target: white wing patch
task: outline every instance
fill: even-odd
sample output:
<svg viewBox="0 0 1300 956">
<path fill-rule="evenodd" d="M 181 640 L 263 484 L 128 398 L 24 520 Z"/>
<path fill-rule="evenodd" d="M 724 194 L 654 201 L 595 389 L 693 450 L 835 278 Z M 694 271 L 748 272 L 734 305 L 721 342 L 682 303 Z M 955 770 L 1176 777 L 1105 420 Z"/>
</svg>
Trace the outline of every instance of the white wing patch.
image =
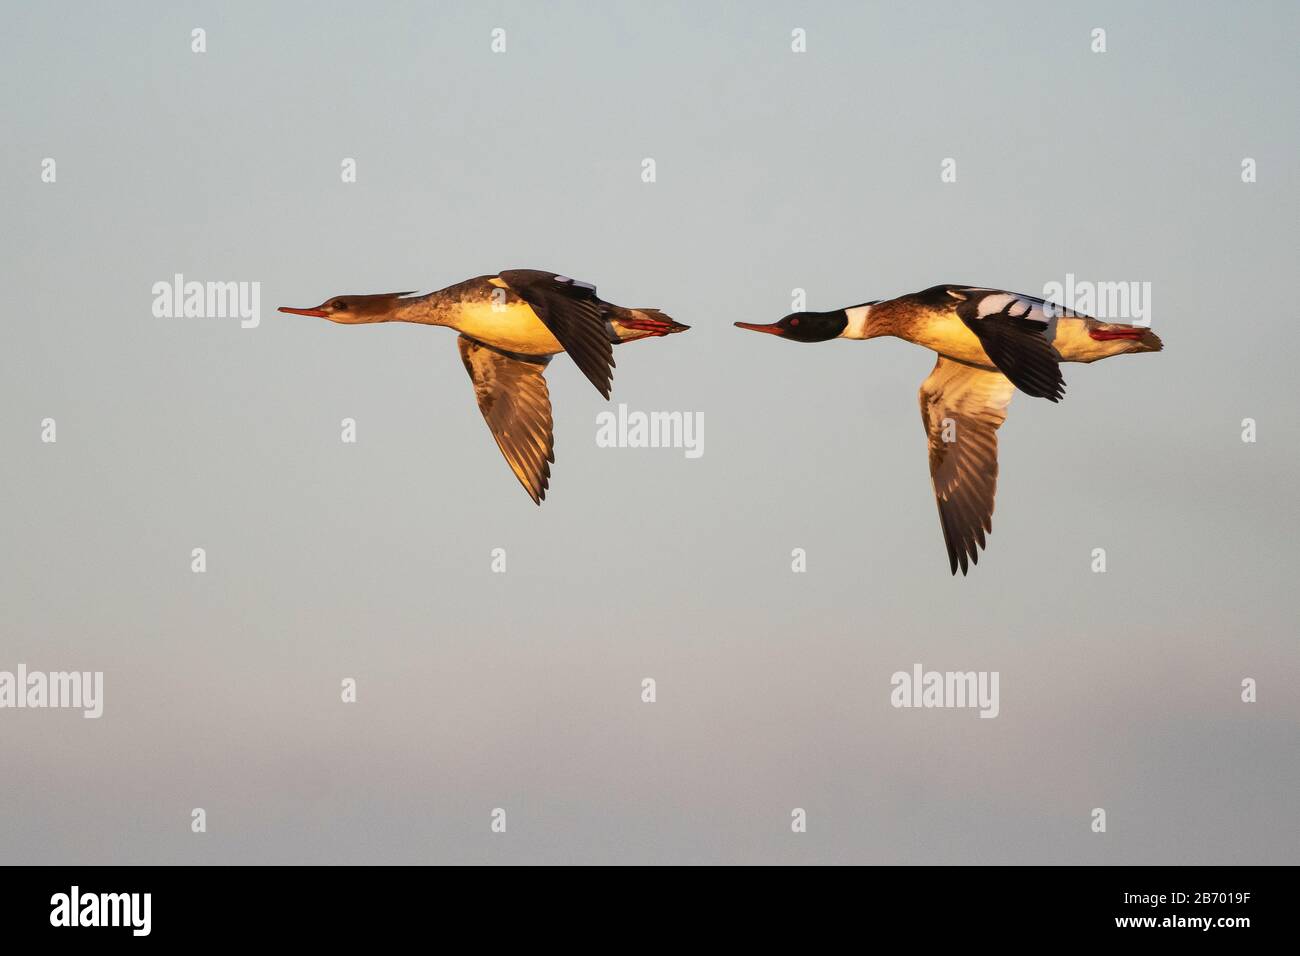
<svg viewBox="0 0 1300 956">
<path fill-rule="evenodd" d="M 977 302 L 975 317 L 981 319 L 1000 313 L 1016 318 L 1050 324 L 1054 318 L 1082 318 L 1082 314 L 1062 305 L 1028 295 L 983 288 L 968 287 L 949 291 L 949 295 L 962 301 L 973 300 Z"/>
<path fill-rule="evenodd" d="M 556 275 L 554 281 L 561 284 L 583 289 L 595 294 L 596 288 L 595 284 L 588 283 L 580 280 L 576 280 L 566 276 Z"/>
<path fill-rule="evenodd" d="M 1009 293 L 986 295 L 979 303 L 977 313 L 978 317 L 983 318 L 991 314 L 1004 313 L 1016 318 L 1029 318 L 1040 304 L 1035 300 L 1025 298 Z M 1041 313 L 1041 306 L 1037 310 Z"/>
</svg>

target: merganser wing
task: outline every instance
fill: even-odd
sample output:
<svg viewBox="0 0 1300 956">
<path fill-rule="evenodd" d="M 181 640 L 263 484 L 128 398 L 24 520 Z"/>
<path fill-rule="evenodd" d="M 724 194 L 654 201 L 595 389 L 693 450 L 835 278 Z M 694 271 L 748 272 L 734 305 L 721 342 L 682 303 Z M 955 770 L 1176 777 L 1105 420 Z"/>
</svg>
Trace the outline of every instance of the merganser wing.
<svg viewBox="0 0 1300 956">
<path fill-rule="evenodd" d="M 1065 386 L 1059 365 L 1061 358 L 1048 337 L 1051 320 L 1045 309 L 1045 300 L 998 290 L 957 287 L 947 288 L 947 294 L 957 300 L 956 314 L 976 335 L 989 359 L 1015 386 L 1031 396 L 1046 398 L 1055 403 L 1064 397 Z"/>
<path fill-rule="evenodd" d="M 928 438 L 930 470 L 952 574 L 960 567 L 965 576 L 969 564 L 977 564 L 979 549 L 985 547 L 985 533 L 990 533 L 998 470 L 996 431 L 1005 420 L 1007 408 L 1015 388 L 1008 376 L 942 357 L 922 385 L 919 394 L 922 417 Z"/>
<path fill-rule="evenodd" d="M 518 269 L 501 271 L 498 276 L 507 286 L 528 303 L 584 374 L 607 400 L 610 396 L 614 362 L 610 335 L 605 318 L 606 304 L 597 298 L 595 286 L 551 273 L 537 270 Z"/>
<path fill-rule="evenodd" d="M 545 497 L 549 482 L 550 464 L 554 462 L 552 410 L 544 372 L 550 356 L 523 356 L 498 350 L 463 335 L 458 338 L 459 351 L 473 384 L 479 408 L 501 451 L 514 473 L 535 503 L 540 504 Z"/>
</svg>

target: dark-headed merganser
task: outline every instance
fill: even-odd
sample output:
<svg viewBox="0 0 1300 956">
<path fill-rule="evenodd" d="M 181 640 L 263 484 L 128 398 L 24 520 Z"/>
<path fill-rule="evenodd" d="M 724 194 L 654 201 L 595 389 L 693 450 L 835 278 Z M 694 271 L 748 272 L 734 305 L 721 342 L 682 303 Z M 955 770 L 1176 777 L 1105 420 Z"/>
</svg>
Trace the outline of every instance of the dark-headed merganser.
<svg viewBox="0 0 1300 956">
<path fill-rule="evenodd" d="M 1146 327 L 1102 322 L 1037 298 L 998 290 L 942 284 L 918 293 L 823 313 L 794 313 L 769 326 L 735 322 L 738 327 L 803 342 L 895 336 L 938 352 L 938 362 L 920 389 L 921 412 L 929 443 L 929 463 L 952 574 L 975 563 L 991 527 L 998 468 L 996 431 L 1003 422 L 1014 389 L 1057 403 L 1065 394 L 1059 362 L 1089 362 L 1123 353 L 1161 351 L 1162 341 Z"/>
<path fill-rule="evenodd" d="M 478 276 L 421 297 L 406 292 L 336 296 L 313 308 L 280 307 L 281 312 L 325 318 L 342 325 L 397 321 L 449 327 L 460 332 L 459 351 L 473 384 L 479 407 L 504 457 L 529 495 L 538 505 L 544 499 L 554 458 L 551 407 L 544 372 L 553 354 L 565 351 L 604 397 L 609 399 L 614 365 L 611 346 L 648 337 L 658 337 L 688 329 L 656 309 L 628 309 L 598 299 L 595 286 L 549 272 L 533 270 L 506 270 L 494 275 Z"/>
</svg>

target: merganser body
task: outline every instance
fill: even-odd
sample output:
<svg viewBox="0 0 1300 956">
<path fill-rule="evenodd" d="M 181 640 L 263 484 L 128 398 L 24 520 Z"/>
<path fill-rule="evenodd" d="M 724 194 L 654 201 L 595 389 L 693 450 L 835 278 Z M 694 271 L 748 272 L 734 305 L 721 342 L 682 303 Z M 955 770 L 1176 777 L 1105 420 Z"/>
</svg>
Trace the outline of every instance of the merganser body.
<svg viewBox="0 0 1300 956">
<path fill-rule="evenodd" d="M 1162 341 L 1146 327 L 1104 322 L 1031 296 L 992 289 L 941 284 L 920 292 L 823 313 L 794 313 L 769 326 L 737 322 L 738 327 L 804 342 L 896 336 L 939 353 L 937 363 L 919 391 L 922 419 L 927 434 L 932 481 L 952 574 L 976 563 L 991 527 L 998 468 L 996 435 L 1015 389 L 1056 402 L 1065 396 L 1060 362 L 1089 363 L 1121 353 L 1161 351 Z"/>
<path fill-rule="evenodd" d="M 629 309 L 598 299 L 595 286 L 553 273 L 534 270 L 506 270 L 497 274 L 478 276 L 420 297 L 407 292 L 336 296 L 313 308 L 280 307 L 281 312 L 319 317 L 344 325 L 396 321 L 449 327 L 460 333 L 458 345 L 482 414 L 511 469 L 535 503 L 541 504 L 549 485 L 550 464 L 554 462 L 552 412 L 544 372 L 553 355 L 565 351 L 606 400 L 610 395 L 614 365 L 613 345 L 684 331 L 688 328 L 653 308 Z"/>
</svg>

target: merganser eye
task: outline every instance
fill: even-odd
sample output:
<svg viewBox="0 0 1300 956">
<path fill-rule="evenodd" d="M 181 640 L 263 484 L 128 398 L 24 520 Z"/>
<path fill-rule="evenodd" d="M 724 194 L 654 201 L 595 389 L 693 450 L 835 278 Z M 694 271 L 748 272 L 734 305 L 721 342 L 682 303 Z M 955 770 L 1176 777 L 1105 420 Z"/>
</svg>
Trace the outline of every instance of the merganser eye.
<svg viewBox="0 0 1300 956">
<path fill-rule="evenodd" d="M 335 311 L 339 311 L 346 310 L 347 304 L 345 300 L 336 300 L 334 304 Z"/>
<path fill-rule="evenodd" d="M 792 327 L 799 325 L 799 320 L 796 316 L 796 318 L 790 318 L 790 324 Z"/>
</svg>

